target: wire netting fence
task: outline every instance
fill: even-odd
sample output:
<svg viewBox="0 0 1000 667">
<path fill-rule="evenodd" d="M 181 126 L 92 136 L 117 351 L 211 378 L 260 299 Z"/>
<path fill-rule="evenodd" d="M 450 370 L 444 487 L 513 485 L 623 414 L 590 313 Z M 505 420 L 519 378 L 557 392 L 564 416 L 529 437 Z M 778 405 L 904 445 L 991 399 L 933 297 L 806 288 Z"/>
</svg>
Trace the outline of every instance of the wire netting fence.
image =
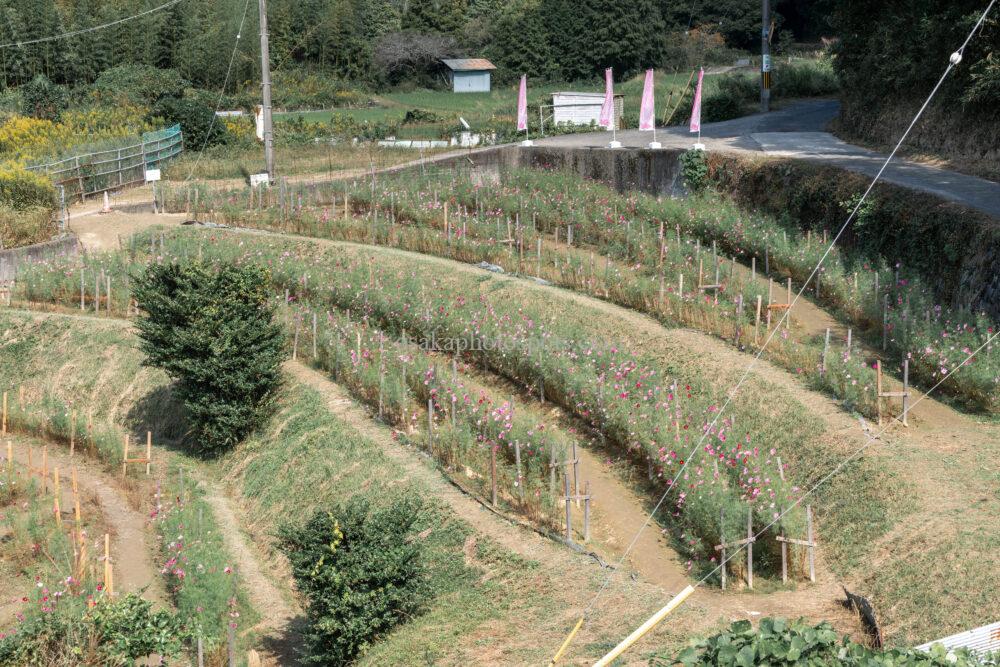
<svg viewBox="0 0 1000 667">
<path fill-rule="evenodd" d="M 178 155 L 183 151 L 183 137 L 179 124 L 168 128 L 143 134 L 138 143 L 68 157 L 51 163 L 33 165 L 28 169 L 47 174 L 56 186 L 63 186 L 66 201 L 81 199 L 110 190 L 145 182 L 146 169 L 157 169 L 169 159 Z"/>
</svg>

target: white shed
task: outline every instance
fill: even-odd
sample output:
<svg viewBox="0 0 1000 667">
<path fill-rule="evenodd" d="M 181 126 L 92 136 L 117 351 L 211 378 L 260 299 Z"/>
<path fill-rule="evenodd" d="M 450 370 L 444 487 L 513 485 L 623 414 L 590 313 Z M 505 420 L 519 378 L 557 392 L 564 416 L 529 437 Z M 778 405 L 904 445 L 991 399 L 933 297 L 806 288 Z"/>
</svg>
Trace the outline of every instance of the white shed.
<svg viewBox="0 0 1000 667">
<path fill-rule="evenodd" d="M 470 92 L 491 92 L 491 72 L 497 68 L 488 60 L 479 58 L 471 58 L 469 59 L 446 59 L 442 61 L 448 69 L 448 77 L 453 86 L 453 92 L 459 93 Z"/>
<path fill-rule="evenodd" d="M 553 123 L 557 124 L 562 123 L 582 125 L 598 124 L 605 95 L 601 93 L 571 92 L 557 92 L 552 94 Z M 614 120 L 616 129 L 622 129 L 623 100 L 624 96 L 617 93 L 614 97 Z"/>
</svg>

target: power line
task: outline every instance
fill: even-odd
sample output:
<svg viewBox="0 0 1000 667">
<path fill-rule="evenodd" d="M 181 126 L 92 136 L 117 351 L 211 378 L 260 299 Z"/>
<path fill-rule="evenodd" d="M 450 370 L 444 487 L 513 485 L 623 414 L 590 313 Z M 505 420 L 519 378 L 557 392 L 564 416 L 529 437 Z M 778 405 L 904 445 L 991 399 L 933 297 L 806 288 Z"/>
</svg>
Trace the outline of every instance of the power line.
<svg viewBox="0 0 1000 667">
<path fill-rule="evenodd" d="M 73 37 L 84 34 L 98 31 L 134 20 L 171 7 L 178 4 L 184 0 L 170 0 L 170 1 L 148 10 L 104 24 L 80 29 L 59 34 L 35 39 L 4 44 L 0 44 L 0 49 L 4 49 L 14 47 L 21 47 L 41 43 L 51 42 Z"/>
<path fill-rule="evenodd" d="M 997 0 L 991 1 L 960 47 L 951 56 L 944 72 L 862 196 L 859 200 L 802 286 L 740 378 L 728 395 L 725 402 L 684 460 L 681 466 L 618 561 L 618 567 L 613 569 L 586 608 L 581 620 L 586 618 L 609 585 L 613 576 L 635 546 L 639 538 L 663 504 L 707 436 L 713 429 L 740 389 L 784 322 L 788 318 L 793 307 L 803 295 L 808 285 L 815 277 L 843 234 L 853 221 L 869 195 L 955 66 L 961 62 L 965 49 L 983 24 Z M 863 452 L 862 448 L 814 486 L 813 490 L 835 474 L 855 456 Z M 990 336 L 980 350 L 993 340 L 1000 332 Z M 975 354 L 968 357 L 956 370 L 963 367 Z M 941 384 L 943 380 L 932 387 L 931 392 Z"/>
<path fill-rule="evenodd" d="M 204 155 L 208 143 L 218 117 L 218 112 L 224 99 L 226 89 L 228 85 L 232 72 L 233 67 L 239 48 L 243 30 L 247 16 L 250 3 L 250 0 L 246 0 L 240 22 L 238 27 L 234 45 L 229 61 L 226 74 L 223 85 L 219 93 L 219 97 L 217 101 L 209 127 L 197 157 L 188 174 L 184 181 L 187 182 L 191 180 Z"/>
</svg>

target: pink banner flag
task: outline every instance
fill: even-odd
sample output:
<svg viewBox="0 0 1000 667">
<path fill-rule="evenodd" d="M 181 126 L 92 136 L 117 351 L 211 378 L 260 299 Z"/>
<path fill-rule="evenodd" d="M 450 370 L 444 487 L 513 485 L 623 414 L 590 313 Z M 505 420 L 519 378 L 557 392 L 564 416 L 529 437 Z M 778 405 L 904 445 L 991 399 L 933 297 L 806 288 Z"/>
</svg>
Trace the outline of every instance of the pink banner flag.
<svg viewBox="0 0 1000 667">
<path fill-rule="evenodd" d="M 517 131 L 527 131 L 528 127 L 527 104 L 526 75 L 521 76 L 518 96 L 517 117 Z"/>
<path fill-rule="evenodd" d="M 702 87 L 704 70 L 700 68 L 690 122 L 690 133 L 701 132 L 701 117 L 702 95 Z"/>
<path fill-rule="evenodd" d="M 646 72 L 641 104 L 639 120 L 639 130 L 654 130 L 655 123 L 654 82 L 654 73 L 652 69 L 648 69 Z"/>
<path fill-rule="evenodd" d="M 598 125 L 607 129 L 611 129 L 613 124 L 614 108 L 613 75 L 612 68 L 605 69 L 606 87 L 605 98 L 600 113 Z"/>
</svg>

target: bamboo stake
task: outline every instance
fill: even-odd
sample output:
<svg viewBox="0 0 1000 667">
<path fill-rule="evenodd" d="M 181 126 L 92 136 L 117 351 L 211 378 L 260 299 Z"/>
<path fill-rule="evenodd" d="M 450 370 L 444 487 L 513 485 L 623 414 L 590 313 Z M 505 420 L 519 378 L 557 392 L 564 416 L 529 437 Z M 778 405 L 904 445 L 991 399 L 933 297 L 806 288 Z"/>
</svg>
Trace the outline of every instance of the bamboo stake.
<svg viewBox="0 0 1000 667">
<path fill-rule="evenodd" d="M 127 433 L 124 437 L 124 451 L 122 465 L 122 479 L 125 480 L 127 473 L 127 465 L 129 454 L 129 443 L 130 437 Z"/>
<path fill-rule="evenodd" d="M 8 402 L 8 392 L 4 391 L 2 398 L 2 432 L 1 434 L 6 437 L 7 431 Z"/>
<path fill-rule="evenodd" d="M 54 512 L 56 523 L 58 528 L 62 529 L 62 524 L 60 504 L 60 494 L 59 471 L 58 467 L 54 467 L 53 472 L 54 500 Z"/>
<path fill-rule="evenodd" d="M 105 594 L 108 596 L 113 596 L 112 577 L 112 568 L 110 556 L 110 535 L 106 533 L 104 537 L 104 576 Z"/>
<path fill-rule="evenodd" d="M 71 413 L 70 436 L 70 455 L 71 459 L 74 455 L 75 449 L 75 438 L 76 416 L 77 414 L 75 408 Z"/>
<path fill-rule="evenodd" d="M 607 667 L 636 642 L 644 636 L 686 600 L 695 590 L 693 586 L 689 585 L 641 626 L 634 631 L 606 655 L 597 662 L 593 667 Z"/>
<path fill-rule="evenodd" d="M 495 446 L 490 446 L 490 465 L 491 487 L 491 504 L 495 507 L 497 504 L 497 481 L 496 458 L 496 450 Z"/>
<path fill-rule="evenodd" d="M 146 475 L 149 476 L 151 471 L 151 465 L 152 457 L 151 453 L 152 439 L 151 431 L 147 431 L 146 452 Z"/>
</svg>

